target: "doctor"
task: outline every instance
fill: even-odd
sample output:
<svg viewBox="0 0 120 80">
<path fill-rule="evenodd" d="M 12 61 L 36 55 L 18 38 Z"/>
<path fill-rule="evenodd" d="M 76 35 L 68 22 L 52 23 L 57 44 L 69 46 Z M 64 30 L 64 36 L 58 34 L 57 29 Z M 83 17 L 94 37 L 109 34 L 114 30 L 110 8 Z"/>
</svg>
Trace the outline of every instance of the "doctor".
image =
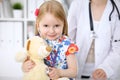
<svg viewBox="0 0 120 80">
<path fill-rule="evenodd" d="M 78 54 L 76 54 L 78 61 L 78 74 L 76 78 L 76 80 L 85 79 L 89 79 L 91 78 L 95 80 L 104 80 L 108 79 L 113 80 L 119 80 L 117 78 L 120 73 L 120 15 L 119 10 L 120 12 L 120 5 L 119 7 L 120 1 L 118 0 L 89 0 L 74 0 L 71 5 L 68 14 L 68 21 L 69 29 L 68 27 L 69 37 L 73 40 L 74 40 L 79 47 L 79 49 L 80 49 Z"/>
</svg>

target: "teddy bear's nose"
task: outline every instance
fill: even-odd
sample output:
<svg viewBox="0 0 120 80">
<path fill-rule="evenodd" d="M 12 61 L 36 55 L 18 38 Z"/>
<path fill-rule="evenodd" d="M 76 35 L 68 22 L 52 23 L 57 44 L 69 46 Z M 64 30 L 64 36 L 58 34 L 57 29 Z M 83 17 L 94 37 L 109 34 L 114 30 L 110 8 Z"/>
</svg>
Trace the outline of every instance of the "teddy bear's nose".
<svg viewBox="0 0 120 80">
<path fill-rule="evenodd" d="M 47 46 L 46 49 L 49 53 L 50 52 L 52 51 L 52 48 L 49 46 Z"/>
</svg>

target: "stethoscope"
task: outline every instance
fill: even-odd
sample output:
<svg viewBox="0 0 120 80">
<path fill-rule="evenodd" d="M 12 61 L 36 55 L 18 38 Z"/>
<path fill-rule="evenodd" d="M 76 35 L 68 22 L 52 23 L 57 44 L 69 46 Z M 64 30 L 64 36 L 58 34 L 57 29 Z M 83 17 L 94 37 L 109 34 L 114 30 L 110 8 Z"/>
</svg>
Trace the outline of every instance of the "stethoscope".
<svg viewBox="0 0 120 80">
<path fill-rule="evenodd" d="M 116 8 L 118 15 L 119 21 L 120 19 L 120 14 L 117 6 L 114 1 L 115 0 L 110 0 L 112 4 L 112 10 L 109 16 L 109 21 L 111 21 L 111 16 L 114 10 L 114 8 Z"/>
<path fill-rule="evenodd" d="M 89 2 L 89 20 L 90 18 L 89 22 L 90 20 L 90 26 L 91 36 L 94 40 L 97 36 L 94 30 L 93 20 L 92 16 L 91 7 L 91 0 Z M 117 10 L 119 21 L 120 19 L 120 14 L 117 6 L 114 1 L 115 0 L 110 0 L 112 4 L 112 10 L 109 16 L 109 21 L 111 21 L 111 17 L 113 12 L 115 9 L 116 7 L 116 12 Z"/>
</svg>

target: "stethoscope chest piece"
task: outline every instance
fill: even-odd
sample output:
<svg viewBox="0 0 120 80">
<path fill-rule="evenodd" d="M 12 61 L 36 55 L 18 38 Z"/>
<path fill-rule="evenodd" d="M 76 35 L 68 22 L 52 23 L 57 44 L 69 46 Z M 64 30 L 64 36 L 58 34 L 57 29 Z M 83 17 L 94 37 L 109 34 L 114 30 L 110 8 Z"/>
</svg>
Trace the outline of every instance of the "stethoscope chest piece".
<svg viewBox="0 0 120 80">
<path fill-rule="evenodd" d="M 94 39 L 97 38 L 97 33 L 96 35 L 95 31 L 91 31 L 90 37 Z"/>
</svg>

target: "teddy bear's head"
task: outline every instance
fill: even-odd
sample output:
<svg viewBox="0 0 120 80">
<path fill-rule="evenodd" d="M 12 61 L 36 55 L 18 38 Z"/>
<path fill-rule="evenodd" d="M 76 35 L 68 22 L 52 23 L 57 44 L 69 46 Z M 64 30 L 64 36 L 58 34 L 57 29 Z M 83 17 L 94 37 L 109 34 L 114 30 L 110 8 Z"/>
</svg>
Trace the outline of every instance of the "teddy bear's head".
<svg viewBox="0 0 120 80">
<path fill-rule="evenodd" d="M 37 36 L 33 36 L 32 38 L 28 39 L 26 43 L 24 48 L 18 52 L 17 53 L 15 57 L 16 61 L 19 62 L 24 62 L 29 56 L 29 58 L 34 60 L 37 59 L 38 60 L 43 59 L 49 55 L 52 49 L 49 45 L 48 47 L 48 45 L 44 39 Z"/>
<path fill-rule="evenodd" d="M 32 58 L 32 59 L 36 58 L 34 59 L 40 58 L 38 59 L 42 59 L 46 57 L 50 54 L 51 50 L 52 50 L 50 46 L 48 46 L 48 45 L 44 39 L 37 36 L 35 36 L 29 39 L 28 40 L 26 46 L 26 48 L 28 56 Z"/>
</svg>

